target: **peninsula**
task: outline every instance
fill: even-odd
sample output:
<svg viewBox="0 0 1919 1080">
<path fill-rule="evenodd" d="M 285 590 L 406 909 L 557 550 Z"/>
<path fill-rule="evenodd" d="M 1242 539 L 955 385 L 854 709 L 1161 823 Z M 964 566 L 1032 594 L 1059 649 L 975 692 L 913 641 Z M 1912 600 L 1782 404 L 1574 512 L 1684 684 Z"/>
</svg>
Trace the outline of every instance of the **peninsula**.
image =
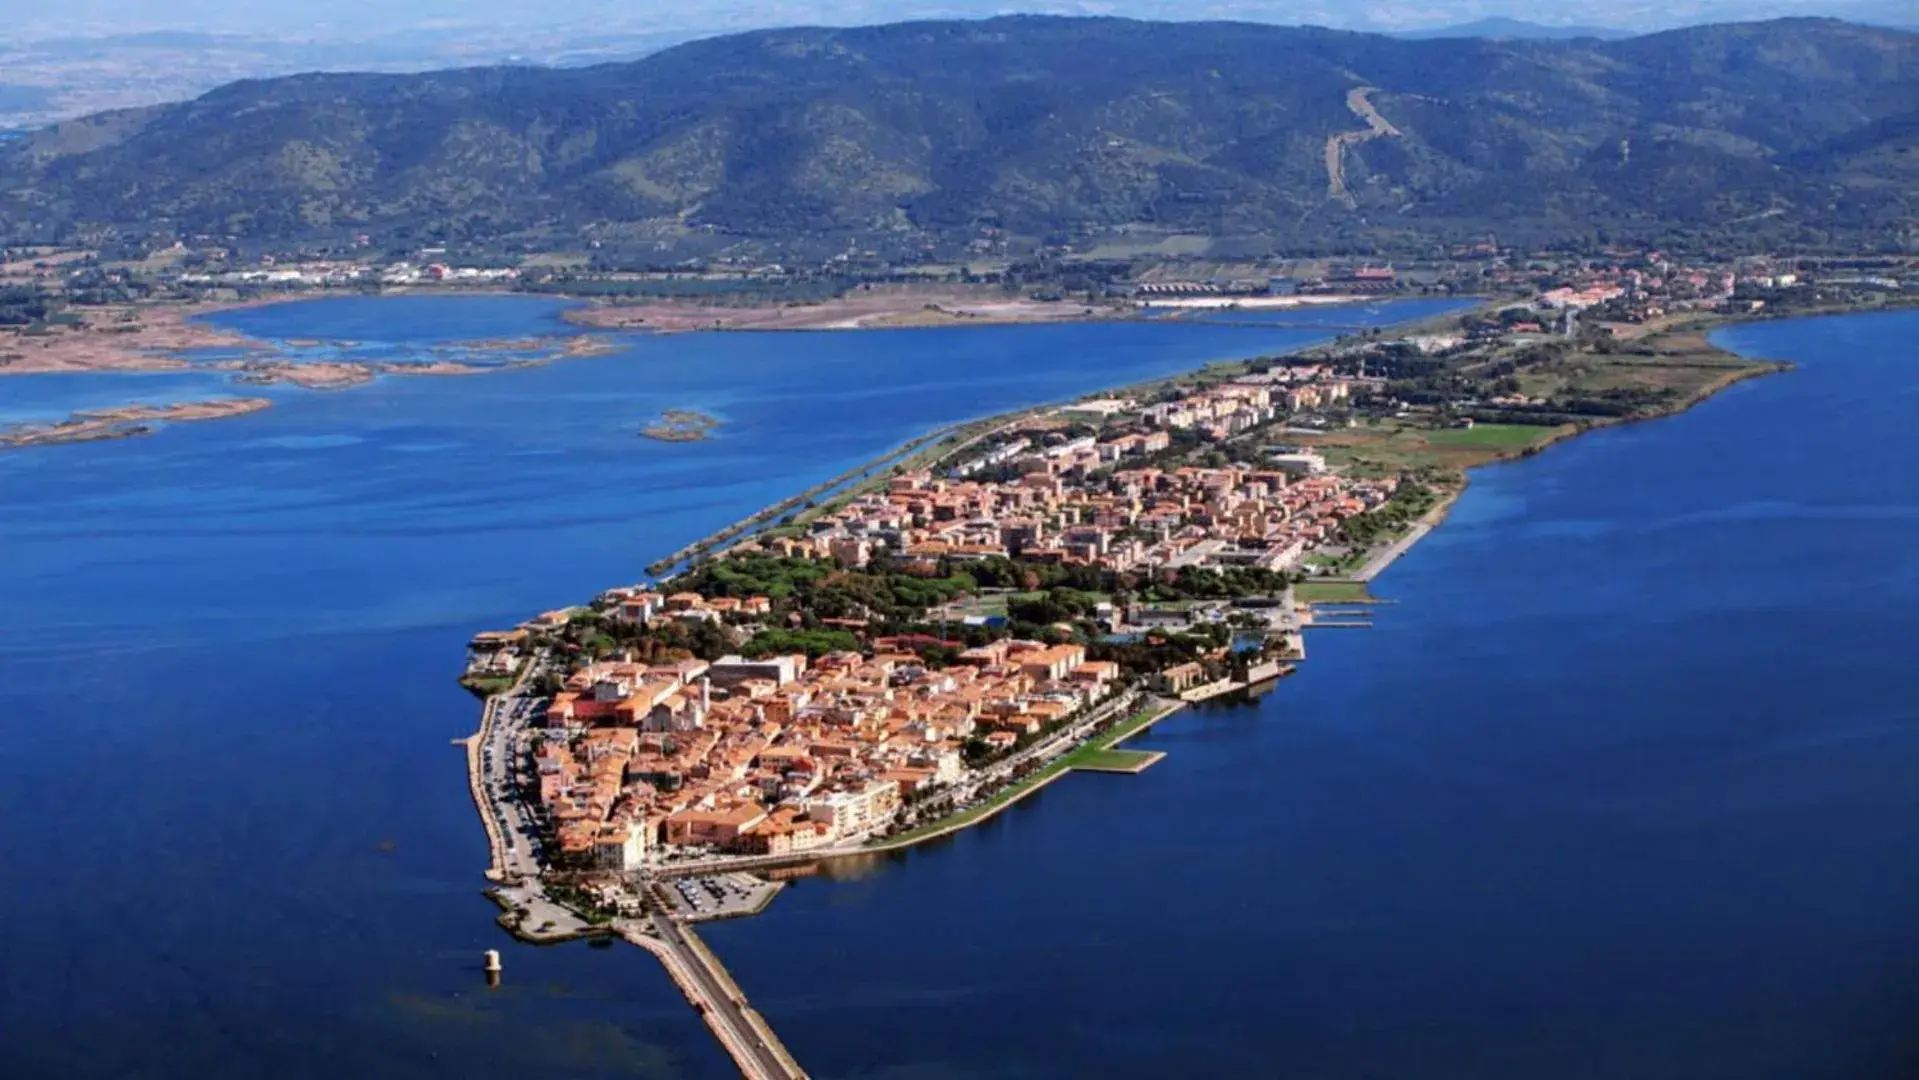
<svg viewBox="0 0 1919 1080">
<path fill-rule="evenodd" d="M 699 919 L 752 914 L 777 889 L 754 874 L 873 856 L 972 826 L 1069 771 L 1135 773 L 1159 760 L 1119 745 L 1185 704 L 1270 683 L 1304 659 L 1304 629 L 1364 624 L 1369 581 L 1441 521 L 1475 465 L 1530 453 L 1590 429 L 1674 413 L 1741 379 L 1783 370 L 1718 351 L 1704 336 L 1714 324 L 1765 313 L 1763 301 L 1735 302 L 1736 282 L 1671 265 L 1657 274 L 1606 272 L 1384 336 L 1369 331 L 1288 356 L 1261 358 L 947 429 L 832 484 L 802 509 L 727 529 L 667 580 L 628 585 L 473 640 L 465 684 L 487 701 L 480 731 L 465 743 L 491 846 L 503 926 L 528 939 L 615 932 L 661 955 L 730 1046 L 740 1041 L 669 953 Z"/>
</svg>

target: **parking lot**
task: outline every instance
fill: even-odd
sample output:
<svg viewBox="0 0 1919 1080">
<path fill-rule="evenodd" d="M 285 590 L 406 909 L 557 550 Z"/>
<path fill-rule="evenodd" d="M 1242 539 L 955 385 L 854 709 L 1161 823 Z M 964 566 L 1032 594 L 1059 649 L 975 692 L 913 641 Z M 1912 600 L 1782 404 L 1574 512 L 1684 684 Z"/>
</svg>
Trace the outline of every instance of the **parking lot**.
<svg viewBox="0 0 1919 1080">
<path fill-rule="evenodd" d="M 528 776 L 524 740 L 540 702 L 529 698 L 509 698 L 499 709 L 488 738 L 482 745 L 481 774 L 492 811 L 505 847 L 503 868 L 509 876 L 532 877 L 539 873 L 539 828 L 526 807 L 517 796 L 516 787 Z"/>
<path fill-rule="evenodd" d="M 716 919 L 754 914 L 766 905 L 782 886 L 745 873 L 731 873 L 718 875 L 675 879 L 665 882 L 663 888 L 673 905 L 674 913 L 689 919 Z"/>
</svg>

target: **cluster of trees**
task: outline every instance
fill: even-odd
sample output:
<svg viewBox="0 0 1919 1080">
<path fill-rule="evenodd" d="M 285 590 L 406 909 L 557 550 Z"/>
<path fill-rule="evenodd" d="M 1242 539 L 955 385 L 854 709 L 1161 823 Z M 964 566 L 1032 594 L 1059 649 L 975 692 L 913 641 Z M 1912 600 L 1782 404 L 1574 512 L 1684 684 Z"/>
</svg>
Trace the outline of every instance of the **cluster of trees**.
<svg viewBox="0 0 1919 1080">
<path fill-rule="evenodd" d="M 1356 547 L 1364 547 L 1404 530 L 1437 503 L 1438 495 L 1433 489 L 1420 484 L 1408 482 L 1402 483 L 1388 502 L 1372 510 L 1347 519 L 1341 527 L 1346 540 Z"/>
<path fill-rule="evenodd" d="M 1643 387 L 1619 387 L 1609 389 L 1585 392 L 1554 399 L 1550 404 L 1551 408 L 1578 417 L 1596 417 L 1619 418 L 1644 415 L 1657 411 L 1671 402 L 1676 395 L 1676 391 L 1665 388 Z"/>
<path fill-rule="evenodd" d="M 1118 663 L 1128 676 L 1142 676 L 1184 663 L 1198 660 L 1230 644 L 1233 630 L 1224 624 L 1210 624 L 1188 632 L 1172 633 L 1153 632 L 1136 641 L 1094 641 L 1088 645 L 1088 659 Z M 1215 665 L 1209 665 L 1209 672 L 1216 676 Z"/>
<path fill-rule="evenodd" d="M 709 596 L 743 597 L 763 595 L 776 600 L 803 595 L 831 572 L 831 567 L 826 563 L 758 554 L 739 554 L 723 559 L 711 560 L 691 569 L 665 586 L 668 591 L 694 591 Z"/>
<path fill-rule="evenodd" d="M 815 618 L 864 618 L 889 626 L 919 619 L 928 609 L 977 591 L 977 582 L 963 573 L 940 578 L 925 578 L 896 573 L 838 572 L 827 577 L 806 594 L 799 615 L 808 622 Z"/>
<path fill-rule="evenodd" d="M 46 290 L 33 285 L 0 286 L 0 326 L 30 326 L 44 322 L 56 309 L 56 301 Z"/>
<path fill-rule="evenodd" d="M 1013 598 L 1007 605 L 1007 614 L 1010 621 L 1039 625 L 1073 621 L 1092 615 L 1097 605 L 1107 601 L 1107 594 L 1061 586 L 1040 594 Z"/>
<path fill-rule="evenodd" d="M 66 297 L 75 305 L 99 305 L 113 303 L 126 303 L 146 298 L 154 291 L 152 285 L 123 269 L 108 270 L 97 266 L 88 266 L 74 273 L 66 280 Z"/>
<path fill-rule="evenodd" d="M 835 651 L 858 651 L 860 644 L 858 637 L 849 630 L 833 628 L 799 629 L 773 629 L 760 630 L 742 646 L 739 652 L 750 658 L 797 653 L 803 653 L 810 657 L 817 657 Z"/>
<path fill-rule="evenodd" d="M 1142 596 L 1147 600 L 1163 601 L 1187 599 L 1227 599 L 1258 595 L 1276 595 L 1287 587 L 1290 580 L 1285 573 L 1254 567 L 1232 567 L 1217 569 L 1187 567 L 1180 569 L 1172 579 L 1156 578 L 1142 590 Z"/>
</svg>

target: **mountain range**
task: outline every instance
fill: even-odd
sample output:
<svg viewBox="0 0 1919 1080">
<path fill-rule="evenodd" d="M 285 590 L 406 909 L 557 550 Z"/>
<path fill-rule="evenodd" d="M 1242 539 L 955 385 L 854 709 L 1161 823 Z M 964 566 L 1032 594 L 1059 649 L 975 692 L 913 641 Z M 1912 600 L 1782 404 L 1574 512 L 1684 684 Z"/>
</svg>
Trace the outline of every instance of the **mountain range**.
<svg viewBox="0 0 1919 1080">
<path fill-rule="evenodd" d="M 671 254 L 735 246 L 773 254 L 861 248 L 899 257 L 948 253 L 1007 236 L 1091 246 L 1187 235 L 1279 249 L 1394 248 L 1500 233 L 1539 242 L 1634 238 L 1665 243 L 1912 245 L 1919 194 L 1919 35 L 1821 19 L 1704 26 L 1613 41 L 1394 37 L 1310 28 L 1024 16 L 855 28 L 758 31 L 687 43 L 632 62 L 571 69 L 489 67 L 411 75 L 308 75 L 234 83 L 186 103 L 98 114 L 0 144 L 0 240 L 45 242 L 207 236 L 258 246 L 338 243 L 364 233 L 376 244 L 575 249 L 585 243 Z"/>
</svg>

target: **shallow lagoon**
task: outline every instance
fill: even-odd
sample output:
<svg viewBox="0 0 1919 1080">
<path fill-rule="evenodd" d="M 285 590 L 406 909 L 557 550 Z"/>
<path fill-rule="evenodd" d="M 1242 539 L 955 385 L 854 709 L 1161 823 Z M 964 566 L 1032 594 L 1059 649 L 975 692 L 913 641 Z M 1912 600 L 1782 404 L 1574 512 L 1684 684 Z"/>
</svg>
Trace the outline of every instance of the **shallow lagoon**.
<svg viewBox="0 0 1919 1080">
<path fill-rule="evenodd" d="M 1919 673 L 1908 657 L 1919 590 L 1919 448 L 1907 437 L 1919 388 L 1919 315 L 1751 325 L 1721 335 L 1730 346 L 1800 363 L 1799 371 L 1737 386 L 1683 417 L 1602 433 L 1478 475 L 1450 521 L 1385 575 L 1375 630 L 1314 634 L 1301 672 L 1254 705 L 1183 713 L 1137 744 L 1170 755 L 1144 775 L 1071 777 L 985 827 L 837 881 L 804 880 L 760 919 L 715 927 L 706 935 L 816 1077 L 1381 1076 L 1701 1078 L 1901 1075 L 1908 1070 L 1919 936 Z M 450 740 L 472 729 L 474 706 L 452 683 L 464 637 L 634 577 L 658 554 L 939 422 L 1292 344 L 1315 330 L 1123 324 L 828 335 L 706 335 L 638 340 L 630 353 L 464 379 L 389 379 L 342 393 L 286 392 L 272 411 L 136 440 L 0 454 L 1 821 L 0 1076 L 730 1076 L 730 1067 L 668 981 L 635 949 L 527 948 L 505 942 L 477 890 L 485 851 Z M 647 416 L 684 405 L 723 416 L 719 439 L 671 446 L 635 436 Z M 326 337 L 332 317 L 319 305 L 270 328 L 287 337 Z M 505 950 L 506 986 L 482 989 L 477 954 Z"/>
<path fill-rule="evenodd" d="M 0 453 L 0 670 L 7 739 L 0 749 L 0 857 L 13 886 L 0 893 L 0 1076 L 727 1076 L 731 1068 L 668 980 L 636 949 L 522 948 L 503 939 L 479 890 L 485 849 L 451 739 L 470 732 L 477 710 L 453 681 L 467 636 L 635 578 L 657 556 L 938 424 L 1291 346 L 1324 335 L 1317 329 L 1098 324 L 836 334 L 715 334 L 629 339 L 623 353 L 461 378 L 391 377 L 338 393 L 269 388 L 275 408 L 233 420 L 169 426 L 150 438 Z M 216 316 L 266 339 L 348 341 L 406 351 L 445 341 L 552 332 L 556 305 L 534 299 L 289 304 Z M 637 437 L 646 420 L 678 406 L 714 413 L 726 422 L 714 440 L 677 446 Z M 0 380 L 2 400 L 69 412 L 79 402 L 45 376 Z M 486 993 L 476 963 L 486 947 L 506 950 L 506 987 Z M 68 386 L 125 403 L 121 375 Z"/>
</svg>

